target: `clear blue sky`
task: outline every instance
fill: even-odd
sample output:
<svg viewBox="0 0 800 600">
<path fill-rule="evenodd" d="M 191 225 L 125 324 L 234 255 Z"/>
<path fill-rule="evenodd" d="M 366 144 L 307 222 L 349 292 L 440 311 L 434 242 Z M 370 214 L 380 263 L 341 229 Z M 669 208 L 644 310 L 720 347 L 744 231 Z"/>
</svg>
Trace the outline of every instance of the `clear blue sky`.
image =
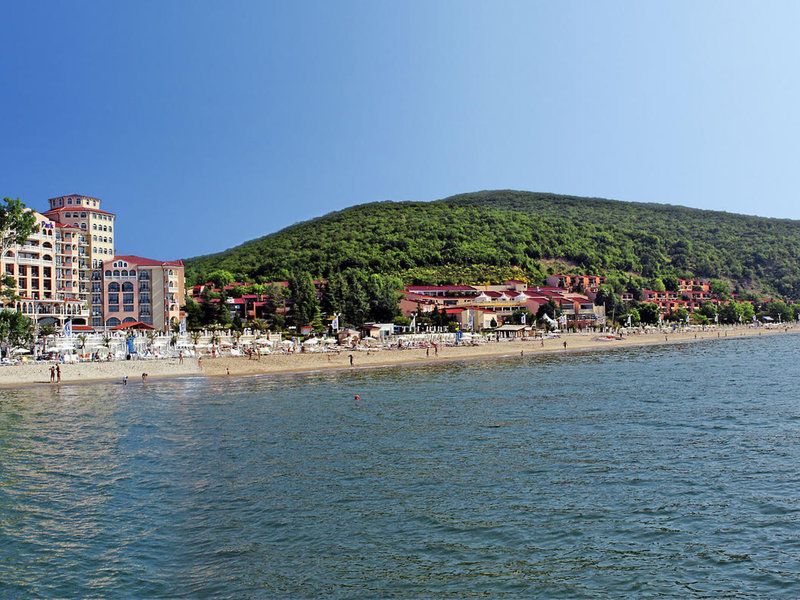
<svg viewBox="0 0 800 600">
<path fill-rule="evenodd" d="M 43 210 L 47 198 L 74 192 L 102 198 L 105 208 L 118 214 L 117 251 L 170 259 L 218 251 L 302 220 L 359 203 L 381 200 L 431 200 L 467 191 L 507 188 L 676 204 L 777 217 L 800 218 L 798 152 L 800 138 L 799 2 L 573 2 L 365 1 L 279 2 L 256 1 L 0 2 L 0 83 L 0 192 Z"/>
</svg>

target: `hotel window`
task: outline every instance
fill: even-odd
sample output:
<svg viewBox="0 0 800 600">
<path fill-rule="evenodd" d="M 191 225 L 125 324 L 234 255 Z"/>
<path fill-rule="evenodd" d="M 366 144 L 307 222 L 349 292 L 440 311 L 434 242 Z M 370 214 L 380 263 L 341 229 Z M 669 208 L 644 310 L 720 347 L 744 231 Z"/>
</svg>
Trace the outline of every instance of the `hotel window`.
<svg viewBox="0 0 800 600">
<path fill-rule="evenodd" d="M 101 327 L 102 325 L 102 317 L 93 317 L 92 320 L 92 326 L 95 327 Z"/>
<path fill-rule="evenodd" d="M 133 292 L 133 284 L 130 282 L 126 282 L 122 284 L 122 291 L 125 292 Z"/>
<path fill-rule="evenodd" d="M 119 283 L 115 282 L 112 282 L 108 284 L 108 291 L 111 292 L 118 292 L 120 291 L 120 287 Z"/>
<path fill-rule="evenodd" d="M 123 293 L 123 303 L 126 304 L 132 304 L 134 301 L 134 294 L 132 293 Z"/>
<path fill-rule="evenodd" d="M 117 269 L 116 268 L 113 272 L 113 275 L 115 278 L 119 278 L 120 276 L 120 271 Z"/>
<path fill-rule="evenodd" d="M 112 273 L 111 270 L 106 270 L 105 272 L 105 276 L 107 277 L 111 277 Z"/>
<path fill-rule="evenodd" d="M 92 229 L 95 230 L 97 230 L 97 224 L 95 223 L 92 224 Z"/>
<path fill-rule="evenodd" d="M 5 269 L 6 274 L 11 275 L 15 274 L 14 273 L 14 265 L 12 264 L 6 264 Z"/>
<path fill-rule="evenodd" d="M 102 298 L 101 294 L 93 294 L 92 297 L 92 304 L 101 304 L 102 302 Z"/>
<path fill-rule="evenodd" d="M 109 304 L 119 304 L 119 294 L 117 293 L 111 293 L 109 294 L 108 295 L 108 300 Z"/>
<path fill-rule="evenodd" d="M 67 204 L 71 204 L 70 205 L 72 204 L 72 200 L 73 199 L 69 198 L 68 197 Z"/>
<path fill-rule="evenodd" d="M 80 214 L 81 218 L 86 218 L 86 214 L 85 212 Z"/>
</svg>

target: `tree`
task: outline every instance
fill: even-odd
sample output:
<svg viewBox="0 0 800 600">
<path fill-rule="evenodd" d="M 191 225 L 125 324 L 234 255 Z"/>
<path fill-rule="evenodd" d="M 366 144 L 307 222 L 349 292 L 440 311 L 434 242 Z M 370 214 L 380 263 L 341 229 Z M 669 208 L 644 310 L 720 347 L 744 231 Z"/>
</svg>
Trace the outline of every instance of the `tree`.
<svg viewBox="0 0 800 600">
<path fill-rule="evenodd" d="M 716 279 L 712 279 L 709 283 L 709 290 L 716 298 L 724 300 L 730 297 L 731 290 L 728 284 L 720 280 Z"/>
<path fill-rule="evenodd" d="M 653 303 L 647 303 L 639 306 L 638 310 L 640 321 L 645 324 L 655 324 L 658 322 L 659 312 L 659 308 L 657 304 Z"/>
<path fill-rule="evenodd" d="M 7 352 L 16 348 L 23 347 L 33 341 L 34 329 L 34 323 L 20 312 L 6 309 L 0 312 L 0 338 Z"/>
<path fill-rule="evenodd" d="M 43 351 L 46 352 L 47 340 L 48 337 L 56 333 L 56 327 L 52 324 L 47 323 L 40 325 L 39 330 L 39 335 L 43 340 Z"/>
<path fill-rule="evenodd" d="M 661 292 L 666 291 L 665 282 L 660 278 L 654 278 L 651 283 L 651 287 L 652 291 Z"/>
<path fill-rule="evenodd" d="M 290 281 L 290 289 L 292 296 L 292 322 L 298 328 L 311 323 L 319 313 L 319 304 L 313 282 L 309 273 L 301 271 L 296 273 Z"/>
<path fill-rule="evenodd" d="M 30 235 L 37 227 L 35 215 L 18 199 L 4 197 L 0 212 L 0 254 L 4 254 L 11 246 L 23 245 Z M 15 295 L 13 291 L 16 287 L 16 282 L 13 277 L 4 274 L 0 279 L 0 298 L 13 299 Z"/>
<path fill-rule="evenodd" d="M 214 283 L 215 287 L 222 289 L 224 286 L 228 285 L 234 281 L 234 275 L 228 271 L 219 269 L 208 273 L 207 280 Z"/>
<path fill-rule="evenodd" d="M 662 280 L 665 287 L 665 290 L 669 291 L 678 292 L 679 290 L 679 283 L 678 278 L 674 275 L 667 275 L 662 277 Z"/>
</svg>

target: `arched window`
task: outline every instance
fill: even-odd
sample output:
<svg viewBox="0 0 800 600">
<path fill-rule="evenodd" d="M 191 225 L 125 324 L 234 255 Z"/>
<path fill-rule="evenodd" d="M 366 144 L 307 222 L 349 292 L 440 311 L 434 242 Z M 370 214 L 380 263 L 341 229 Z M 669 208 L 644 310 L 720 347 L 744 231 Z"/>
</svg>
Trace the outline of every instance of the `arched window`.
<svg viewBox="0 0 800 600">
<path fill-rule="evenodd" d="M 130 282 L 126 282 L 122 284 L 122 291 L 125 292 L 132 292 L 134 289 L 133 284 Z"/>
<path fill-rule="evenodd" d="M 105 276 L 107 277 L 111 277 L 112 275 L 112 274 L 111 270 L 106 270 L 105 272 Z"/>
<path fill-rule="evenodd" d="M 116 277 L 120 277 L 120 271 L 118 270 L 114 270 L 113 272 L 113 276 Z"/>
<path fill-rule="evenodd" d="M 51 261 L 53 260 L 52 256 L 48 254 L 44 254 L 42 258 L 46 261 Z"/>
<path fill-rule="evenodd" d="M 149 272 L 147 271 L 141 271 L 139 274 L 139 279 L 142 280 L 149 280 L 150 278 Z"/>
<path fill-rule="evenodd" d="M 136 272 L 135 270 L 131 270 L 129 273 L 131 277 L 135 277 L 136 276 Z"/>
<path fill-rule="evenodd" d="M 129 323 L 136 322 L 136 319 L 135 319 L 131 317 L 126 317 L 123 321 L 123 323 Z"/>
<path fill-rule="evenodd" d="M 124 268 L 121 272 L 121 276 L 123 277 L 127 277 L 128 275 L 128 271 L 125 269 Z"/>
<path fill-rule="evenodd" d="M 9 251 L 6 252 L 5 256 L 9 258 L 13 258 L 14 256 L 14 252 L 9 250 Z"/>
<path fill-rule="evenodd" d="M 108 291 L 111 292 L 119 292 L 120 290 L 120 284 L 116 282 L 112 282 L 108 284 Z"/>
<path fill-rule="evenodd" d="M 46 241 L 41 245 L 45 248 L 52 248 L 52 244 L 50 242 Z"/>
<path fill-rule="evenodd" d="M 120 325 L 120 320 L 115 317 L 111 317 L 113 318 L 109 318 L 106 322 L 106 326 L 113 327 L 119 325 Z"/>
</svg>

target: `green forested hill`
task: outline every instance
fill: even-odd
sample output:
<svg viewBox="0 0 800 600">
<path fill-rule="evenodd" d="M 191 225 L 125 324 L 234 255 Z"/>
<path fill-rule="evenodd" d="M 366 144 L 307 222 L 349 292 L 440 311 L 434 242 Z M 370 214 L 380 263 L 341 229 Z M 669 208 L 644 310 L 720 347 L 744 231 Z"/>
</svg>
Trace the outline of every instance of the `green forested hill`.
<svg viewBox="0 0 800 600">
<path fill-rule="evenodd" d="M 748 288 L 760 288 L 800 299 L 800 222 L 747 216 L 667 205 L 634 203 L 514 191 L 488 191 L 456 196 L 433 202 L 384 202 L 361 205 L 303 222 L 221 253 L 186 260 L 188 281 L 200 281 L 217 268 L 227 270 L 242 278 L 267 280 L 284 279 L 295 270 L 304 269 L 316 277 L 328 277 L 334 272 L 354 268 L 369 272 L 402 274 L 405 279 L 420 282 L 456 282 L 461 279 L 495 280 L 520 270 L 532 281 L 541 281 L 551 260 L 561 261 L 582 272 L 599 274 L 630 273 L 649 278 L 673 274 L 706 278 L 724 278 Z"/>
</svg>

